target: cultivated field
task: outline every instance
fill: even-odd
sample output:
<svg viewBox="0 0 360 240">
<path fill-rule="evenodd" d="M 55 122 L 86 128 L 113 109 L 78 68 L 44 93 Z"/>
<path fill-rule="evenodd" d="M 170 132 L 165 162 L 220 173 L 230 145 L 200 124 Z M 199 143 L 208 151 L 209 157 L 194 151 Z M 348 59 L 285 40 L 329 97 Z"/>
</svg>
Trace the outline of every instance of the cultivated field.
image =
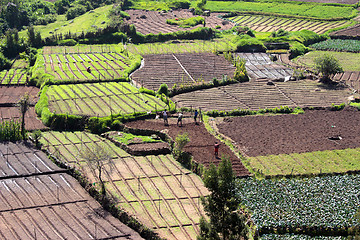
<svg viewBox="0 0 360 240">
<path fill-rule="evenodd" d="M 228 111 L 234 109 L 244 109 L 257 110 L 261 108 L 271 108 L 283 106 L 316 107 L 329 107 L 332 103 L 339 104 L 348 101 L 351 91 L 346 88 L 332 88 L 311 80 L 299 80 L 301 81 L 278 82 L 268 86 L 266 82 L 255 82 L 239 83 L 221 87 L 196 91 L 177 95 L 171 99 L 176 103 L 178 108 L 183 107 L 201 108 L 205 111 L 214 110 L 224 110 Z"/>
<path fill-rule="evenodd" d="M 35 104 L 37 102 L 38 98 L 38 94 L 40 90 L 38 88 L 29 86 L 1 86 L 0 89 L 0 104 L 3 105 L 12 105 L 17 104 L 22 97 L 27 94 L 31 103 L 31 104 Z"/>
<path fill-rule="evenodd" d="M 186 10 L 179 10 L 169 11 L 165 13 L 155 11 L 135 10 L 129 10 L 125 11 L 130 14 L 130 20 L 126 21 L 130 24 L 134 24 L 136 28 L 136 31 L 141 33 L 145 35 L 151 33 L 155 34 L 189 30 L 194 29 L 198 27 L 203 27 L 203 25 L 197 25 L 193 27 L 186 28 L 182 28 L 178 26 L 174 25 L 167 24 L 166 21 L 168 19 L 183 18 L 187 19 L 195 16 L 190 11 Z M 215 28 L 217 25 L 219 30 L 224 30 L 232 28 L 235 24 L 226 20 L 217 17 L 218 13 L 211 13 L 209 17 L 205 17 L 206 27 Z"/>
<path fill-rule="evenodd" d="M 314 21 L 301 19 L 291 18 L 283 18 L 266 16 L 258 15 L 241 15 L 237 16 L 228 18 L 241 26 L 246 26 L 257 32 L 270 32 L 277 31 L 281 29 L 288 31 L 299 31 L 305 29 L 310 30 L 319 34 L 322 34 L 331 29 L 345 26 L 350 24 L 351 22 L 346 20 L 338 21 Z"/>
<path fill-rule="evenodd" d="M 355 108 L 350 107 L 340 111 L 318 110 L 306 111 L 305 114 L 293 115 L 257 116 L 226 118 L 222 122 L 217 125 L 219 132 L 231 138 L 248 157 L 245 164 L 254 172 L 258 172 L 269 175 L 312 174 L 354 171 L 360 171 L 359 158 L 359 131 L 357 127 L 360 117 L 360 112 Z"/>
<path fill-rule="evenodd" d="M 250 79 L 284 79 L 293 75 L 293 70 L 283 65 L 272 62 L 269 57 L 267 53 L 236 53 L 235 55 L 246 60 L 246 64 L 245 65 L 248 75 Z"/>
<path fill-rule="evenodd" d="M 330 33 L 330 36 L 336 38 L 357 38 L 357 40 L 360 36 L 360 26 L 359 24 L 345 29 L 343 29 Z"/>
<path fill-rule="evenodd" d="M 0 195 L 0 235 L 2 239 L 111 239 L 142 239 L 138 234 L 103 210 L 97 202 L 89 196 L 77 181 L 55 165 L 48 159 L 44 153 L 21 143 L 10 143 L 6 144 L 0 144 L 1 158 L 3 158 L 0 165 L 1 170 Z"/>
<path fill-rule="evenodd" d="M 235 67 L 221 56 L 210 53 L 202 53 L 192 54 L 189 53 L 185 54 L 174 54 L 144 55 L 144 66 L 132 74 L 131 77 L 135 85 L 144 87 L 150 89 L 157 90 L 163 82 L 171 89 L 176 83 L 176 87 L 180 88 L 184 86 L 207 83 L 216 78 L 220 81 L 223 76 L 234 77 Z"/>
<path fill-rule="evenodd" d="M 341 81 L 345 82 L 345 83 L 358 92 L 360 92 L 360 71 L 345 71 L 345 72 L 337 74 L 334 76 L 334 80 Z"/>
<path fill-rule="evenodd" d="M 113 80 L 127 77 L 128 71 L 132 66 L 133 62 L 133 57 L 129 57 L 126 54 L 118 52 L 109 52 L 107 53 L 83 53 L 75 54 L 77 53 L 65 54 L 51 54 L 42 56 L 45 63 L 45 72 L 53 75 L 55 80 L 60 80 L 65 82 L 70 80 L 74 81 L 97 80 Z M 90 67 L 90 71 L 86 70 Z"/>
<path fill-rule="evenodd" d="M 76 115 L 97 116 L 101 117 L 110 115 L 111 114 L 128 114 L 138 112 L 142 112 L 159 111 L 166 108 L 166 104 L 159 99 L 151 95 L 141 93 L 134 87 L 128 83 L 118 83 L 110 82 L 108 83 L 78 84 L 58 85 L 49 86 L 46 90 L 46 94 L 48 98 L 50 111 L 58 113 L 67 113 Z"/>
<path fill-rule="evenodd" d="M 139 220 L 148 227 L 167 239 L 194 239 L 199 231 L 199 219 L 203 212 L 199 199 L 203 195 L 208 193 L 201 180 L 198 176 L 183 168 L 169 155 L 148 156 L 134 157 L 130 155 L 109 141 L 94 135 L 84 132 L 46 132 L 42 141 L 45 147 L 62 161 L 79 169 L 89 178 L 91 182 L 98 182 L 97 174 L 88 164 L 79 157 L 79 153 L 84 149 L 90 148 L 95 145 L 103 145 L 110 151 L 112 158 L 110 165 L 107 165 L 104 174 L 107 190 L 113 197 L 117 198 L 118 206 L 124 209 Z"/>
<path fill-rule="evenodd" d="M 25 129 L 29 131 L 40 129 L 46 129 L 47 127 L 38 119 L 33 106 L 30 106 L 28 110 L 25 115 Z M 1 122 L 3 120 L 7 121 L 14 120 L 20 122 L 21 122 L 21 113 L 18 107 L 0 107 L 0 118 Z"/>
<path fill-rule="evenodd" d="M 27 75 L 26 70 L 22 69 L 10 69 L 8 70 L 4 70 L 0 72 L 0 85 L 25 85 L 27 82 Z"/>
<path fill-rule="evenodd" d="M 184 151 L 191 153 L 192 157 L 195 162 L 203 164 L 205 167 L 209 167 L 213 163 L 217 165 L 221 162 L 221 159 L 214 156 L 214 143 L 218 140 L 212 135 L 207 131 L 203 123 L 198 124 L 200 125 L 195 125 L 192 118 L 185 118 L 183 121 L 184 123 L 182 127 L 178 127 L 176 123 L 177 118 L 169 118 L 169 126 L 164 126 L 163 120 L 142 120 L 130 122 L 126 123 L 126 126 L 133 128 L 140 129 L 149 129 L 161 131 L 166 129 L 171 138 L 175 140 L 178 134 L 188 133 L 190 141 L 185 147 Z M 237 176 L 249 176 L 250 174 L 248 170 L 244 166 L 238 157 L 232 152 L 230 148 L 223 143 L 219 141 L 220 146 L 219 155 L 222 156 L 227 156 L 231 160 L 233 169 Z"/>
</svg>

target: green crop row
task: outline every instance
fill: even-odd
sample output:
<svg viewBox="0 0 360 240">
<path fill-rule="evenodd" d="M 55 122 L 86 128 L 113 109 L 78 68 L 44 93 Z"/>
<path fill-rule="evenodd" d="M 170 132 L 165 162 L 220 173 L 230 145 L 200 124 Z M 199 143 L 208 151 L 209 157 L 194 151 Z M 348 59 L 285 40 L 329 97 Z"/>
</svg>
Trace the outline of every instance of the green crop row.
<svg viewBox="0 0 360 240">
<path fill-rule="evenodd" d="M 44 47 L 44 54 L 69 54 L 88 53 L 103 53 L 118 52 L 122 52 L 124 49 L 122 45 L 114 44 L 91 45 L 83 45 L 79 44 L 81 45 L 71 46 L 65 46 L 67 47 L 62 46 L 58 46 Z"/>
<path fill-rule="evenodd" d="M 280 180 L 266 179 L 262 180 L 252 179 L 242 179 L 238 180 L 239 193 L 242 197 L 242 203 L 252 212 L 252 218 L 257 225 L 261 234 L 279 232 L 300 233 L 316 235 L 328 235 L 332 233 L 336 235 L 346 234 L 349 227 L 354 226 L 353 218 L 358 209 L 360 202 L 358 195 L 360 191 L 360 175 L 340 175 L 336 176 L 328 176 L 298 179 L 284 179 Z"/>
<path fill-rule="evenodd" d="M 333 20 L 340 19 L 350 19 L 356 16 L 357 12 L 355 8 L 351 6 L 334 6 L 311 3 L 296 2 L 292 3 L 286 2 L 277 2 L 255 1 L 207 1 L 205 8 L 210 10 L 214 12 L 227 12 L 231 11 L 240 12 L 252 12 L 272 14 L 286 16 L 292 16 L 315 19 L 329 19 Z"/>
<path fill-rule="evenodd" d="M 316 50 L 335 51 L 357 52 L 360 52 L 360 40 L 348 40 L 338 39 L 328 39 L 328 40 L 317 43 L 310 45 L 310 47 L 316 49 Z"/>
</svg>

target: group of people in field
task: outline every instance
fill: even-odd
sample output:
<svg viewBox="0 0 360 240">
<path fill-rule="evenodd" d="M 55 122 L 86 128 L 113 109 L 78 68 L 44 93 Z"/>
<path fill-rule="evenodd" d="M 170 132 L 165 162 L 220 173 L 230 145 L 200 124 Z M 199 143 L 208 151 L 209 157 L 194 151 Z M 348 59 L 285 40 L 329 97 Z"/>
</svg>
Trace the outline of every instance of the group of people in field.
<svg viewBox="0 0 360 240">
<path fill-rule="evenodd" d="M 194 113 L 193 117 L 195 125 L 198 125 L 198 117 L 200 120 L 201 123 L 203 121 L 201 109 L 197 110 L 197 108 L 194 112 Z M 162 116 L 164 123 L 165 126 L 169 126 L 168 120 L 169 116 L 169 113 L 165 110 L 161 113 L 162 115 Z M 184 116 L 183 112 L 179 112 L 177 118 L 177 126 L 182 127 L 183 125 L 183 120 Z M 215 157 L 218 157 L 218 155 L 220 144 L 217 142 L 215 142 L 214 147 L 214 153 Z M 157 113 L 157 119 L 160 118 L 160 117 Z"/>
</svg>

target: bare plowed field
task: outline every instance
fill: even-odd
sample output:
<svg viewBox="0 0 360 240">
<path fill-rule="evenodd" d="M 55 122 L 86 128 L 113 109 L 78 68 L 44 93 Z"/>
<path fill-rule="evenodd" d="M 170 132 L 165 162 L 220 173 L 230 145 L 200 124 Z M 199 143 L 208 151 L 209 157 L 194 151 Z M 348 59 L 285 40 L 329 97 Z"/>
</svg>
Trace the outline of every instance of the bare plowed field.
<svg viewBox="0 0 360 240">
<path fill-rule="evenodd" d="M 246 26 L 250 28 L 255 31 L 262 32 L 270 32 L 277 31 L 281 29 L 288 31 L 299 31 L 305 29 L 313 31 L 319 34 L 322 34 L 331 29 L 348 25 L 352 22 L 348 21 L 313 21 L 300 19 L 290 18 L 281 18 L 264 16 L 256 15 L 241 15 L 237 16 L 228 18 L 241 26 Z"/>
<path fill-rule="evenodd" d="M 171 99 L 177 103 L 177 107 L 201 108 L 206 111 L 211 110 L 225 110 L 227 111 L 240 108 L 243 109 L 257 110 L 260 108 L 271 108 L 283 106 L 316 107 L 329 107 L 332 103 L 336 104 L 345 103 L 352 92 L 346 88 L 329 88 L 317 82 L 308 80 L 300 80 L 302 81 L 277 82 L 272 85 L 268 85 L 264 82 L 251 82 L 234 84 L 222 87 L 196 91 L 177 95 Z"/>
<path fill-rule="evenodd" d="M 246 60 L 246 64 L 245 64 L 247 72 L 251 80 L 252 79 L 284 79 L 293 75 L 293 70 L 283 65 L 272 62 L 269 57 L 266 53 L 236 53 L 236 57 L 237 56 Z"/>
<path fill-rule="evenodd" d="M 88 163 L 79 157 L 79 152 L 97 145 L 101 145 L 108 149 L 112 156 L 110 164 L 105 166 L 103 177 L 106 182 L 106 186 L 107 192 L 117 199 L 119 207 L 124 209 L 148 227 L 158 233 L 162 237 L 168 239 L 195 239 L 199 232 L 199 225 L 200 217 L 204 214 L 200 200 L 200 196 L 207 195 L 207 190 L 198 176 L 185 169 L 169 155 L 145 156 L 134 157 L 130 155 L 110 141 L 95 135 L 84 132 L 45 132 L 43 142 L 50 151 L 62 161 L 67 163 L 77 168 L 97 186 L 99 181 L 97 173 Z"/>
<path fill-rule="evenodd" d="M 144 66 L 132 74 L 132 79 L 137 86 L 143 86 L 150 89 L 157 90 L 162 83 L 166 83 L 170 89 L 174 84 L 178 87 L 191 85 L 211 81 L 215 78 L 221 80 L 224 74 L 230 77 L 233 77 L 235 71 L 235 67 L 221 56 L 210 53 L 199 53 L 193 54 L 187 53 L 189 54 L 170 54 L 148 55 L 144 56 Z"/>
<path fill-rule="evenodd" d="M 192 13 L 186 10 L 182 10 L 170 11 L 166 13 L 162 13 L 153 11 L 135 10 L 127 10 L 130 16 L 130 20 L 126 21 L 130 24 L 134 24 L 136 28 L 136 31 L 141 33 L 145 35 L 151 33 L 155 34 L 182 31 L 194 29 L 198 27 L 203 27 L 203 25 L 198 25 L 193 27 L 187 28 L 182 28 L 178 26 L 174 25 L 167 24 L 166 19 L 185 18 L 195 17 Z M 205 17 L 206 27 L 215 28 L 216 26 L 220 26 L 219 30 L 224 30 L 232 28 L 235 24 L 226 20 L 221 19 L 217 17 L 220 13 L 211 13 L 209 17 Z"/>
<path fill-rule="evenodd" d="M 0 89 L 0 105 L 7 104 L 17 104 L 22 97 L 27 94 L 28 94 L 30 98 L 29 98 L 31 103 L 34 104 L 37 102 L 38 98 L 39 89 L 35 87 L 25 86 L 1 86 Z"/>
<path fill-rule="evenodd" d="M 344 81 L 347 84 L 352 88 L 360 92 L 360 72 L 358 71 L 345 71 L 342 73 L 336 74 L 334 78 L 334 80 L 340 81 Z"/>
<path fill-rule="evenodd" d="M 37 118 L 34 107 L 30 107 L 26 113 L 25 116 L 25 129 L 29 131 L 35 130 L 38 129 L 44 129 L 48 128 Z M 0 107 L 0 120 L 10 120 L 21 121 L 21 115 L 20 111 L 18 107 Z"/>
<path fill-rule="evenodd" d="M 34 149 L 21 143 L 9 143 L 5 144 L 0 144 L 0 168 L 2 173 L 0 179 L 0 231 L 1 239 L 122 239 L 142 239 L 139 234 L 129 228 L 103 210 L 95 200 L 89 196 L 77 181 L 65 173 L 65 171 L 59 168 L 50 161 L 43 152 Z"/>
<path fill-rule="evenodd" d="M 188 133 L 190 141 L 183 150 L 192 154 L 194 161 L 203 164 L 207 167 L 212 163 L 217 164 L 221 163 L 221 159 L 214 156 L 214 144 L 217 139 L 207 131 L 203 123 L 196 125 L 193 123 L 193 119 L 190 118 L 184 119 L 184 123 L 183 127 L 178 127 L 176 124 L 176 118 L 169 119 L 169 126 L 164 126 L 163 120 L 147 120 L 137 121 L 126 123 L 126 125 L 133 128 L 144 129 L 151 129 L 168 131 L 168 133 L 174 140 L 178 134 Z M 234 170 L 238 176 L 247 176 L 250 174 L 245 167 L 244 167 L 239 158 L 236 157 L 229 147 L 222 143 L 220 143 L 219 155 L 225 155 L 229 157 L 231 161 Z"/>
<path fill-rule="evenodd" d="M 339 30 L 331 33 L 330 36 L 335 37 L 352 38 L 360 38 L 360 26 L 359 24 L 348 28 Z"/>
<path fill-rule="evenodd" d="M 293 115 L 257 116 L 226 118 L 223 123 L 217 125 L 220 132 L 234 140 L 237 144 L 245 149 L 248 156 L 257 156 L 298 153 L 317 151 L 340 149 L 353 148 L 360 147 L 360 129 L 357 127 L 360 120 L 360 112 L 355 108 L 350 107 L 340 111 L 318 110 L 306 111 L 305 114 Z M 342 140 L 332 140 L 328 138 L 341 136 Z"/>
</svg>

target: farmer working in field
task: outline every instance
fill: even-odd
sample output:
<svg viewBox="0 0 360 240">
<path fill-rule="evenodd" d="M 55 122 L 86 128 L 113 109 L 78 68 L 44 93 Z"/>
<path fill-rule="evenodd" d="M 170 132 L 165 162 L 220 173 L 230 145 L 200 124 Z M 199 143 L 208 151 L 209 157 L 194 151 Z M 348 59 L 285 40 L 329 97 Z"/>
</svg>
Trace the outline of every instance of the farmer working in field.
<svg viewBox="0 0 360 240">
<path fill-rule="evenodd" d="M 194 118 L 195 124 L 199 124 L 197 122 L 198 111 L 196 109 L 194 113 Z"/>
<path fill-rule="evenodd" d="M 215 142 L 214 147 L 214 153 L 215 157 L 218 157 L 218 152 L 219 148 L 220 144 L 219 146 L 218 142 Z"/>
<path fill-rule="evenodd" d="M 165 109 L 163 112 L 164 125 L 167 126 L 168 126 L 168 115 Z"/>
<path fill-rule="evenodd" d="M 90 73 L 91 73 L 91 68 L 89 67 L 91 66 L 87 67 L 87 72 Z"/>
<path fill-rule="evenodd" d="M 178 116 L 177 125 L 178 126 L 182 127 L 182 121 L 183 115 L 181 111 Z"/>
</svg>

